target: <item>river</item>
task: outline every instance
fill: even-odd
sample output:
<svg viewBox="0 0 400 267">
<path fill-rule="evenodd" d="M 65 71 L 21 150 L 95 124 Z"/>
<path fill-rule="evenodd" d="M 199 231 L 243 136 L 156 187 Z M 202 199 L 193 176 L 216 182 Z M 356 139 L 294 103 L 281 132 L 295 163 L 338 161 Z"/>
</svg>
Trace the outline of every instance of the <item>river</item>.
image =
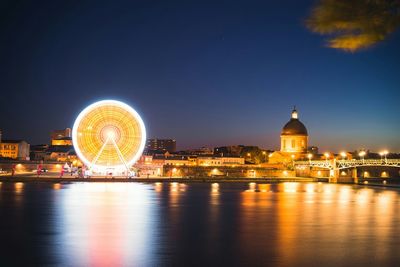
<svg viewBox="0 0 400 267">
<path fill-rule="evenodd" d="M 221 183 L 217 184 L 201 183 L 157 183 L 153 184 L 137 183 L 44 183 L 39 182 L 14 183 L 2 182 L 0 188 L 0 266 L 221 266 L 400 266 L 400 191 L 396 189 L 320 183 L 285 183 L 273 184 Z"/>
</svg>

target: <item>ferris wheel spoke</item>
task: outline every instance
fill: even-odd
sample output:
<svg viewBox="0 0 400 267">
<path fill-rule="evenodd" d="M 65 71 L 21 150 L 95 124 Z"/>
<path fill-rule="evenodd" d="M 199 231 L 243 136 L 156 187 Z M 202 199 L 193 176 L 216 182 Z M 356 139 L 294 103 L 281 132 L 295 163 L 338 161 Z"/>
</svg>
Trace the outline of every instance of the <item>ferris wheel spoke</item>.
<svg viewBox="0 0 400 267">
<path fill-rule="evenodd" d="M 91 162 L 90 167 L 90 168 L 96 163 L 103 151 L 105 147 L 109 141 L 109 138 L 106 139 L 106 140 L 99 151 L 96 155 L 93 161 Z"/>
<path fill-rule="evenodd" d="M 112 142 L 117 152 L 117 154 L 122 162 L 125 166 L 128 171 L 129 171 L 129 169 L 128 165 L 125 160 L 122 153 L 121 152 L 119 148 L 114 139 L 111 139 Z"/>
</svg>

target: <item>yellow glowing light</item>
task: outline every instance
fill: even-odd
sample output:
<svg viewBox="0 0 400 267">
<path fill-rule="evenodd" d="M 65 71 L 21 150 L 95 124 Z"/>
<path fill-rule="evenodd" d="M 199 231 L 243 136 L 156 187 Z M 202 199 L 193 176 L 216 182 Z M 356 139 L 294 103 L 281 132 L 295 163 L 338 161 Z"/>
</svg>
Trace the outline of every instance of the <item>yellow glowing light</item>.
<svg viewBox="0 0 400 267">
<path fill-rule="evenodd" d="M 307 155 L 308 159 L 310 159 L 314 156 L 310 153 Z"/>
<path fill-rule="evenodd" d="M 144 124 L 138 113 L 128 105 L 119 101 L 109 100 L 103 100 L 95 103 L 87 107 L 80 113 L 73 126 L 72 137 L 75 150 L 79 158 L 85 165 L 99 169 L 114 168 L 121 168 L 125 169 L 132 165 L 140 156 L 145 146 L 146 136 Z"/>
<path fill-rule="evenodd" d="M 324 153 L 325 158 L 329 158 L 330 156 L 330 154 L 328 153 Z"/>
<path fill-rule="evenodd" d="M 286 171 L 287 170 L 283 171 L 283 175 L 285 176 L 288 176 L 288 172 Z"/>
<path fill-rule="evenodd" d="M 364 157 L 366 154 L 366 152 L 364 151 L 360 151 L 359 154 L 360 157 Z"/>
<path fill-rule="evenodd" d="M 346 152 L 341 152 L 340 155 L 344 158 L 347 156 Z"/>
</svg>

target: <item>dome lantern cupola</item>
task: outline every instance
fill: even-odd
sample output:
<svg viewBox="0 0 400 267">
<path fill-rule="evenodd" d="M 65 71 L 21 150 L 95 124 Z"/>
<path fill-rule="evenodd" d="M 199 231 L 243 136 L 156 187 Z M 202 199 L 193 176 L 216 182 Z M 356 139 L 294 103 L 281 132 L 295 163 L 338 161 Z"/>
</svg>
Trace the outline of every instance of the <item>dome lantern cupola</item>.
<svg viewBox="0 0 400 267">
<path fill-rule="evenodd" d="M 294 107 L 294 108 L 292 112 L 292 117 L 291 115 L 292 119 L 298 119 L 298 113 L 295 106 Z"/>
</svg>

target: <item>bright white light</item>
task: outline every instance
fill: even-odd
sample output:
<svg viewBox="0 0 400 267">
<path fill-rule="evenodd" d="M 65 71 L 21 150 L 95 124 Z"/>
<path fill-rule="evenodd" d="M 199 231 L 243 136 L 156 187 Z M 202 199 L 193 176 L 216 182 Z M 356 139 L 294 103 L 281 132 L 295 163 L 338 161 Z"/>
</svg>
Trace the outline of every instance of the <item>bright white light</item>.
<svg viewBox="0 0 400 267">
<path fill-rule="evenodd" d="M 113 140 L 115 137 L 115 132 L 111 130 L 107 132 L 107 137 Z"/>
</svg>

